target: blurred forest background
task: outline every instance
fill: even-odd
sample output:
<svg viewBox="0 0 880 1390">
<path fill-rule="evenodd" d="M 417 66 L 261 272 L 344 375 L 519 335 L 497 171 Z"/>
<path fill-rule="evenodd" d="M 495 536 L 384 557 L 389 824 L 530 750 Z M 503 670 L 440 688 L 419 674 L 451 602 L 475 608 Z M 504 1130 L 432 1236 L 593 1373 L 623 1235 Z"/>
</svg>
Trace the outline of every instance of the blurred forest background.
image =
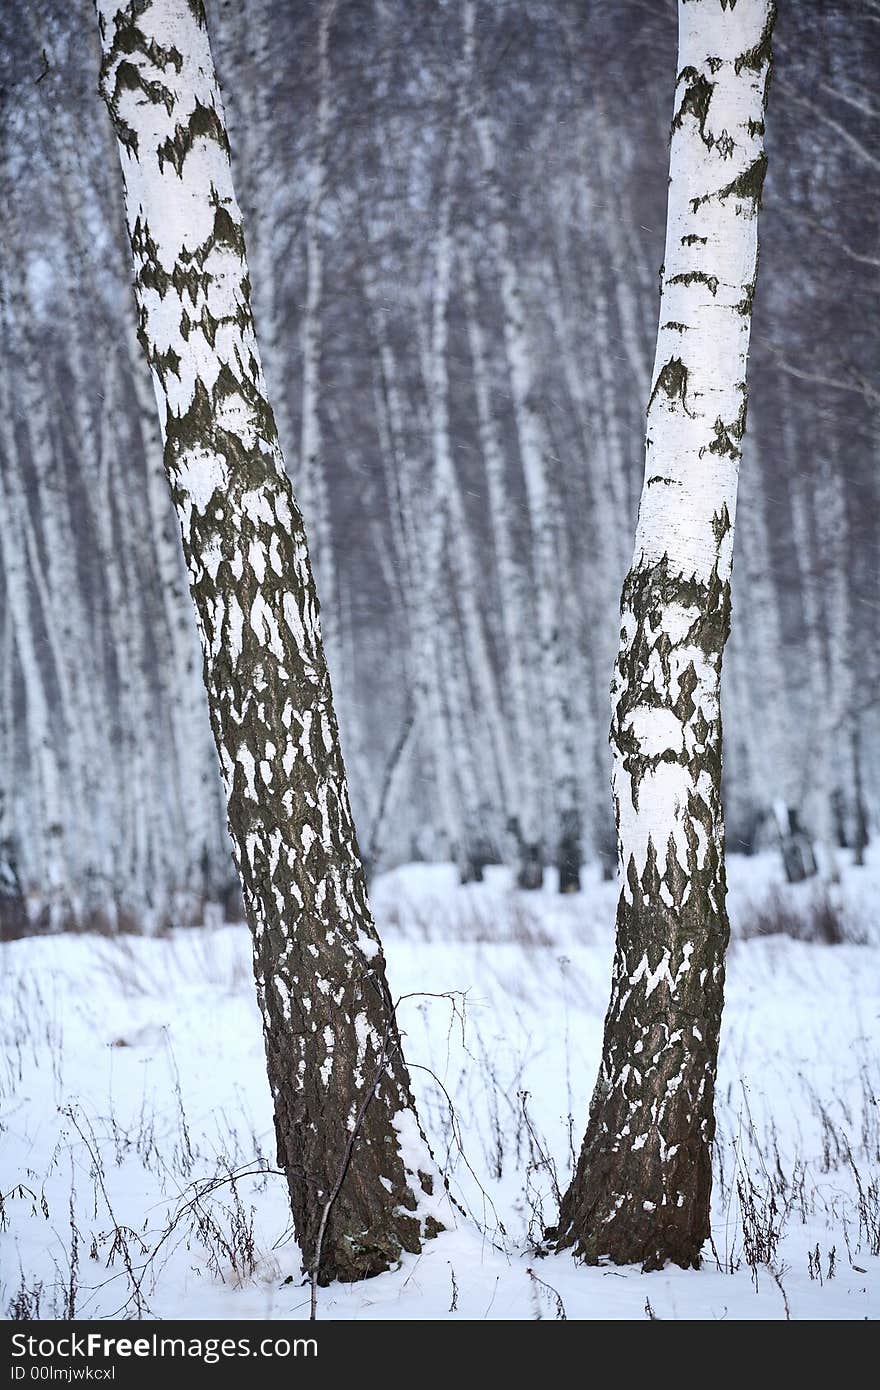
<svg viewBox="0 0 880 1390">
<path fill-rule="evenodd" d="M 676 43 L 673 0 L 481 0 L 469 42 L 460 0 L 340 0 L 334 4 L 214 0 L 208 11 L 248 241 L 256 319 L 283 446 L 306 517 L 362 850 L 371 869 L 418 857 L 457 860 L 465 877 L 490 860 L 554 862 L 560 839 L 573 834 L 584 860 L 614 861 L 607 733 L 620 586 L 631 557 L 656 324 Z M 138 347 L 116 153 L 97 87 L 98 43 L 89 0 L 5 0 L 0 19 L 0 832 L 4 882 L 21 881 L 36 919 L 59 926 L 199 920 L 209 900 L 236 912 L 234 877 L 178 535 L 161 462 L 152 388 Z M 878 593 L 877 323 L 880 5 L 872 0 L 802 0 L 779 5 L 750 378 L 751 398 L 736 531 L 733 628 L 724 676 L 728 849 L 748 852 L 774 834 L 782 806 L 792 809 L 827 867 L 836 843 L 859 849 L 876 824 L 880 789 L 880 599 Z M 579 816 L 563 825 L 566 786 L 574 780 Z"/>
</svg>

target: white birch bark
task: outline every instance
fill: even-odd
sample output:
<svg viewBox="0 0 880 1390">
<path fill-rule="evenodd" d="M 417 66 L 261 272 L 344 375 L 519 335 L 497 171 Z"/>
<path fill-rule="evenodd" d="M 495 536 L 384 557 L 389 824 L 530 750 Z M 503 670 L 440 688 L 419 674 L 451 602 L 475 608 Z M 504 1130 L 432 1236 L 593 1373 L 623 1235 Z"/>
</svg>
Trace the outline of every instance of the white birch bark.
<svg viewBox="0 0 880 1390">
<path fill-rule="evenodd" d="M 167 914 L 172 907 L 166 863 L 160 858 L 157 829 L 169 813 L 160 791 L 156 756 L 149 757 L 154 728 L 146 676 L 144 645 L 148 618 L 139 605 L 141 587 L 135 572 L 138 530 L 127 511 L 136 484 L 132 474 L 118 361 L 112 357 L 105 367 L 95 455 L 85 474 L 92 485 L 98 547 L 109 596 L 107 618 L 116 667 L 122 762 L 118 830 L 115 838 L 120 860 L 116 878 L 120 907 L 148 930 L 159 924 L 152 909 L 157 905 Z M 127 460 L 122 479 L 116 475 L 121 458 Z M 117 506 L 117 491 L 123 494 Z"/>
<path fill-rule="evenodd" d="M 546 277 L 546 296 L 554 336 L 559 344 L 562 369 L 580 431 L 580 442 L 589 492 L 591 546 L 589 560 L 592 600 L 591 644 L 599 655 L 604 652 L 606 636 L 611 638 L 612 650 L 617 628 L 615 607 L 629 556 L 620 560 L 621 538 L 626 511 L 618 492 L 626 480 L 618 429 L 613 425 L 608 435 L 604 428 L 609 417 L 616 417 L 615 382 L 602 377 L 600 390 L 588 390 L 586 384 L 591 376 L 580 359 L 559 281 L 551 268 Z M 597 335 L 597 357 L 608 358 L 607 340 L 599 338 L 600 318 L 589 326 Z"/>
<path fill-rule="evenodd" d="M 97 880 L 113 887 L 115 897 L 143 917 L 149 903 L 152 920 L 192 920 L 192 903 L 201 899 L 205 866 L 223 855 L 219 832 L 220 784 L 215 772 L 196 632 L 162 459 L 154 395 L 131 321 L 125 325 L 125 351 L 112 380 L 120 408 L 112 418 L 96 378 L 84 369 L 98 342 L 112 364 L 117 350 L 101 310 L 101 286 L 88 279 L 82 296 L 83 268 L 92 264 L 84 237 L 93 215 L 94 191 L 77 170 L 76 132 L 65 123 L 54 153 L 54 172 L 68 227 L 69 257 L 62 280 L 62 302 L 82 336 L 69 357 L 72 409 L 66 444 L 79 464 L 81 502 L 87 504 L 94 532 L 104 537 L 104 577 L 109 589 L 118 564 L 146 573 L 148 553 L 154 560 L 164 621 L 160 628 L 142 606 L 153 584 L 138 577 L 118 591 L 130 611 L 126 618 L 112 602 L 103 608 L 108 623 L 125 641 L 110 641 L 117 667 L 124 647 L 141 651 L 133 663 L 140 710 L 129 720 L 128 747 L 147 775 L 144 784 L 131 777 L 128 754 L 121 766 L 118 745 L 97 754 L 101 733 L 110 727 L 107 669 L 89 682 L 88 700 L 77 722 L 87 748 L 85 799 L 90 808 L 86 845 L 91 855 L 104 861 Z M 132 796 L 138 796 L 149 848 L 142 843 L 141 868 L 147 879 L 137 880 L 124 850 L 115 872 L 107 863 L 109 847 L 120 843 L 118 834 L 107 834 L 110 822 L 117 827 L 131 810 Z M 166 688 L 162 717 L 156 721 L 150 695 L 145 647 L 148 626 L 162 656 L 152 676 Z M 107 442 L 107 469 L 115 471 L 121 454 L 125 469 L 118 492 L 107 473 L 107 503 L 94 504 L 104 486 L 98 459 L 99 436 Z M 117 500 L 133 521 L 119 530 L 126 543 L 125 552 L 114 547 L 111 519 Z M 130 420 L 125 387 L 130 387 L 136 404 Z M 146 482 L 143 496 L 137 482 L 142 459 Z M 134 711 L 119 707 L 117 713 L 124 719 Z M 231 864 L 223 869 L 224 885 L 230 877 Z M 170 734 L 170 750 L 164 742 L 166 725 Z M 131 683 L 125 676 L 115 690 Z"/>
<path fill-rule="evenodd" d="M 839 453 L 835 451 L 820 458 L 816 489 L 816 507 L 819 548 L 818 554 L 825 600 L 825 628 L 827 635 L 827 696 L 823 710 L 823 743 L 827 751 L 832 819 L 829 837 L 830 853 L 827 868 L 829 876 L 836 879 L 840 874 L 834 847 L 839 843 L 838 833 L 846 827 L 839 824 L 835 810 L 842 811 L 849 791 L 850 773 L 841 746 L 845 739 L 845 726 L 852 721 L 855 692 L 853 658 L 858 639 L 852 619 L 848 558 L 848 527 Z"/>
<path fill-rule="evenodd" d="M 3 616 L 0 644 L 0 767 L 0 941 L 14 939 L 26 934 L 30 924 L 20 871 L 20 851 L 15 830 L 23 798 L 15 793 L 18 769 L 14 716 L 15 643 L 12 620 L 7 608 Z M 0 579 L 5 579 L 6 572 L 2 557 L 3 527 L 0 523 Z M 5 449 L 0 445 L 0 465 L 10 463 Z"/>
<path fill-rule="evenodd" d="M 609 247 L 620 268 L 629 264 L 634 273 L 629 275 L 619 274 L 615 276 L 614 289 L 622 342 L 641 397 L 648 391 L 651 381 L 644 308 L 645 282 L 650 280 L 650 289 L 655 291 L 656 281 L 648 272 L 624 201 L 616 162 L 617 152 L 614 135 L 601 104 L 596 113 L 596 137 L 595 144 L 603 198 L 602 224 Z"/>
</svg>

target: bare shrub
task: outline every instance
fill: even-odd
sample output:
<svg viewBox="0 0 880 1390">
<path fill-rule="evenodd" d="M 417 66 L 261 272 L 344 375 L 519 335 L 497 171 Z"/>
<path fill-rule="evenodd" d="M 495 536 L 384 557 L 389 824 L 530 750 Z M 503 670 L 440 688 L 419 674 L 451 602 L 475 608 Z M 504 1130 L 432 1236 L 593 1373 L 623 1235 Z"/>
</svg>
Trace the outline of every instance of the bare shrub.
<svg viewBox="0 0 880 1390">
<path fill-rule="evenodd" d="M 245 915 L 240 887 L 236 879 L 214 893 L 184 888 L 173 890 L 161 911 L 124 900 L 108 886 L 105 893 L 96 892 L 90 901 L 57 903 L 38 892 L 30 894 L 26 912 L 14 904 L 6 909 L 0 895 L 0 940 L 12 940 L 34 935 L 54 935 L 65 933 L 115 938 L 122 936 L 166 937 L 173 929 L 244 923 Z"/>
<path fill-rule="evenodd" d="M 48 1310 L 44 1309 L 43 1301 L 44 1295 L 44 1284 L 39 1280 L 28 1286 L 23 1270 L 20 1275 L 20 1286 L 7 1305 L 6 1316 L 9 1321 L 32 1321 L 55 1315 L 55 1308 Z"/>
<path fill-rule="evenodd" d="M 452 940 L 475 944 L 517 944 L 527 949 L 553 946 L 556 940 L 536 912 L 523 903 L 514 894 L 504 900 L 463 903 L 454 915 L 450 915 L 448 905 L 439 903 L 435 909 L 428 903 L 407 903 L 393 906 L 383 914 L 382 930 L 395 930 L 405 937 L 416 937 L 425 941 Z"/>
<path fill-rule="evenodd" d="M 252 978 L 247 952 L 218 952 L 211 928 L 201 931 L 180 933 L 155 957 L 147 948 L 137 946 L 131 936 L 112 936 L 97 956 L 99 966 L 120 993 L 127 997 L 162 997 L 179 988 L 181 983 L 203 983 L 223 993 L 238 994 L 250 988 Z"/>
<path fill-rule="evenodd" d="M 870 937 L 865 927 L 829 888 L 815 888 L 809 895 L 795 896 L 776 887 L 770 890 L 763 898 L 749 902 L 738 920 L 736 936 L 743 940 L 782 935 L 798 941 L 830 945 L 851 944 L 866 945 Z"/>
</svg>

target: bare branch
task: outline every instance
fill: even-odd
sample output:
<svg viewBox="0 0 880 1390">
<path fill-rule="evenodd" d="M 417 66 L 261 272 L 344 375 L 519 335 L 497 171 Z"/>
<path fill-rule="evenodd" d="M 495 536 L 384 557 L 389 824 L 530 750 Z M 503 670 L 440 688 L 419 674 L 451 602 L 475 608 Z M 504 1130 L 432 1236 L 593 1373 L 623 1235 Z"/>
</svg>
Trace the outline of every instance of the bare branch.
<svg viewBox="0 0 880 1390">
<path fill-rule="evenodd" d="M 819 103 L 799 93 L 790 93 L 790 99 L 810 111 L 836 133 L 854 152 L 865 163 L 875 169 L 880 169 L 880 159 L 876 156 L 855 136 L 838 121 L 829 115 Z"/>
<path fill-rule="evenodd" d="M 872 402 L 880 401 L 880 391 L 864 378 L 854 377 L 848 380 L 827 376 L 826 374 L 795 366 L 784 359 L 779 348 L 772 344 L 767 344 L 780 369 L 794 378 L 833 389 L 858 394 Z"/>
<path fill-rule="evenodd" d="M 872 119 L 880 119 L 880 111 L 871 106 L 867 101 L 837 88 L 827 83 L 820 83 L 820 90 L 852 107 Z"/>
</svg>

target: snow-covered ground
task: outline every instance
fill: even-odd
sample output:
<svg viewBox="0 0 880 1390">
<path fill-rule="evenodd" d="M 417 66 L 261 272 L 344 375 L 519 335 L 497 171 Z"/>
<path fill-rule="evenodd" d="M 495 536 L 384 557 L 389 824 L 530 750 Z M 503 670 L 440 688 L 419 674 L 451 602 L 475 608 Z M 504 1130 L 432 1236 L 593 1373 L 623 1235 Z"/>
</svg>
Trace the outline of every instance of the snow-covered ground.
<svg viewBox="0 0 880 1390">
<path fill-rule="evenodd" d="M 424 1123 L 467 1219 L 449 1208 L 448 1231 L 397 1271 L 357 1286 L 320 1291 L 320 1318 L 780 1318 L 862 1318 L 880 1315 L 880 928 L 880 855 L 862 869 L 846 868 L 838 895 L 851 936 L 866 944 L 818 945 L 779 935 L 743 940 L 757 904 L 776 891 L 795 916 L 807 915 L 815 886 L 778 890 L 775 858 L 730 861 L 732 943 L 720 1075 L 713 1246 L 699 1272 L 582 1267 L 567 1254 L 539 1258 L 530 1240 L 555 1219 L 555 1187 L 564 1187 L 582 1134 L 597 1063 L 609 982 L 615 890 L 591 872 L 579 897 L 516 893 L 502 870 L 490 871 L 484 884 L 461 888 L 451 867 L 412 865 L 383 876 L 372 890 Z M 309 1312 L 281 1176 L 274 1173 L 270 1103 L 244 927 L 179 931 L 164 939 L 64 937 L 25 940 L 0 947 L 0 1100 L 2 1104 L 0 1311 L 4 1316 L 303 1318 Z"/>
</svg>

